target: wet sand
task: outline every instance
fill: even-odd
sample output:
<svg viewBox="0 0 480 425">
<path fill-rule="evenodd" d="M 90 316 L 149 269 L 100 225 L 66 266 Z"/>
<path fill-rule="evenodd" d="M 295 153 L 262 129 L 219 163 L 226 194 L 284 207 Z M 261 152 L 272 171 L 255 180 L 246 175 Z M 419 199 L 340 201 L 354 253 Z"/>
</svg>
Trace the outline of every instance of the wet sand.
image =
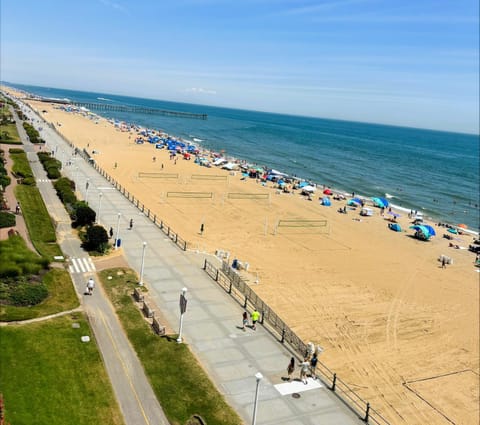
<svg viewBox="0 0 480 425">
<path fill-rule="evenodd" d="M 333 201 L 331 208 L 320 205 L 318 192 L 310 202 L 297 192 L 293 194 L 278 193 L 271 182 L 264 187 L 253 179 L 240 180 L 241 175 L 214 168 L 199 167 L 193 160 L 170 160 L 167 151 L 155 149 L 153 144 L 134 144 L 135 133 L 122 132 L 102 118 L 98 123 L 81 115 L 61 111 L 46 103 L 29 102 L 40 114 L 79 148 L 99 151 L 94 156 L 96 162 L 184 238 L 192 249 L 214 253 L 217 249 L 229 252 L 231 257 L 249 263 L 249 282 L 261 298 L 269 304 L 304 341 L 313 341 L 326 349 L 319 359 L 354 389 L 392 424 L 444 424 L 448 422 L 477 425 L 479 417 L 479 276 L 474 267 L 475 255 L 465 249 L 453 249 L 442 236 L 446 229 L 434 226 L 438 235 L 427 243 L 414 239 L 408 217 L 402 216 L 397 220 L 406 232 L 396 233 L 387 228 L 387 221 L 375 207 L 373 217 L 360 217 L 357 210 L 342 214 L 336 213 L 345 201 Z M 315 228 L 276 227 L 278 220 L 326 220 L 327 226 Z M 200 192 L 213 195 L 211 199 L 173 197 L 173 192 Z M 232 193 L 269 194 L 269 199 L 232 199 Z M 455 262 L 443 270 L 437 260 L 441 253 L 450 256 Z M 451 242 L 467 248 L 473 237 L 464 235 Z M 178 178 L 140 177 L 140 172 L 176 175 Z M 198 180 L 198 176 L 226 176 L 227 180 Z M 203 222 L 204 232 L 199 234 Z"/>
</svg>

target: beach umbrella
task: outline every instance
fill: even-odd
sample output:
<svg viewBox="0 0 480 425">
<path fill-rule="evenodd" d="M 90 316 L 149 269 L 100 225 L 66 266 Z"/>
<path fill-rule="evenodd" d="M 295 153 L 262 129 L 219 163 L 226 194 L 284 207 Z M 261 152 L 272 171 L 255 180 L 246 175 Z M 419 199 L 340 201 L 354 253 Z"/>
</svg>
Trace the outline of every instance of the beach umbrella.
<svg viewBox="0 0 480 425">
<path fill-rule="evenodd" d="M 299 189 L 300 188 L 302 188 L 306 186 L 309 186 L 308 182 L 304 181 L 298 184 Z"/>
<path fill-rule="evenodd" d="M 352 199 L 351 199 L 347 201 L 347 205 L 352 206 L 357 206 L 361 205 L 361 202 L 357 200 L 356 199 L 356 198 Z"/>
<path fill-rule="evenodd" d="M 428 231 L 431 237 L 432 236 L 436 236 L 436 233 L 434 229 L 429 225 L 424 224 L 424 225 L 421 226 L 424 227 L 428 230 Z"/>
<path fill-rule="evenodd" d="M 360 198 L 356 197 L 352 198 L 352 200 L 360 205 L 362 204 L 362 200 Z"/>
<path fill-rule="evenodd" d="M 325 189 L 323 192 L 323 194 L 330 195 L 332 195 L 332 191 L 329 189 Z"/>
<path fill-rule="evenodd" d="M 316 191 L 316 188 L 310 185 L 307 185 L 302 187 L 302 190 L 306 192 L 312 192 Z"/>
<path fill-rule="evenodd" d="M 322 205 L 327 206 L 331 206 L 331 203 L 330 198 L 326 197 L 323 197 L 322 200 Z"/>
<path fill-rule="evenodd" d="M 468 229 L 468 226 L 466 224 L 460 223 L 462 224 L 457 224 L 457 227 L 465 229 Z"/>
<path fill-rule="evenodd" d="M 374 197 L 372 198 L 371 198 L 374 205 L 381 208 L 385 208 L 388 204 L 388 200 L 386 205 L 383 199 L 383 198 Z"/>
<path fill-rule="evenodd" d="M 420 239 L 427 240 L 431 237 L 429 230 L 424 226 L 422 225 L 415 225 L 408 228 L 413 229 L 416 231 L 415 236 Z"/>
<path fill-rule="evenodd" d="M 388 207 L 389 205 L 389 201 L 386 199 L 382 197 L 377 198 L 383 203 L 384 207 Z"/>
</svg>

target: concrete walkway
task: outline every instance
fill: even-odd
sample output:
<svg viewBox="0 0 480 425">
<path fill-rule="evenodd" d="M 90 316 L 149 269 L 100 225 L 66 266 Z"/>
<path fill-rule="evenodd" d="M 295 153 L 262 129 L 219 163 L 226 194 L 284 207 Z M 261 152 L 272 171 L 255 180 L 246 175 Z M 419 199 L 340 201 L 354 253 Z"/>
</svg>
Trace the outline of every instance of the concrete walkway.
<svg viewBox="0 0 480 425">
<path fill-rule="evenodd" d="M 92 296 L 84 296 L 87 279 L 93 275 L 98 283 L 94 270 L 76 272 L 73 267 L 71 275 L 76 290 L 84 310 L 88 316 L 117 400 L 124 418 L 125 425 L 165 425 L 169 424 L 144 373 L 143 368 L 127 338 L 111 305 L 102 288 L 98 284 Z M 70 219 L 63 205 L 57 196 L 53 187 L 36 155 L 35 148 L 28 140 L 23 128 L 19 128 L 20 136 L 39 188 L 48 210 L 56 223 L 57 239 L 64 254 L 72 261 L 88 258 L 88 254 L 80 247 L 80 241 L 72 231 Z"/>
<path fill-rule="evenodd" d="M 187 288 L 188 307 L 184 319 L 183 333 L 185 340 L 228 402 L 240 415 L 247 424 L 252 422 L 256 385 L 255 373 L 260 372 L 264 375 L 259 385 L 257 425 L 350 425 L 364 423 L 334 395 L 320 383 L 310 379 L 308 385 L 292 382 L 282 382 L 289 360 L 292 354 L 259 325 L 255 331 L 249 329 L 245 332 L 239 329 L 243 310 L 203 272 L 200 266 L 203 262 L 203 255 L 182 252 L 148 219 L 81 158 L 76 157 L 74 166 L 64 167 L 63 172 L 75 180 L 83 195 L 86 181 L 90 181 L 88 198 L 92 207 L 97 210 L 100 206 L 99 221 L 106 229 L 116 229 L 118 213 L 120 213 L 120 237 L 125 257 L 132 268 L 139 271 L 141 266 L 143 242 L 147 242 L 145 258 L 144 281 L 149 290 L 149 294 L 173 329 L 178 329 L 179 317 L 179 296 L 183 287 Z M 50 150 L 58 150 L 59 158 L 70 159 L 72 148 L 51 129 L 42 123 L 42 137 L 47 141 Z M 95 323 L 103 323 L 104 316 L 110 307 L 99 302 L 95 296 L 86 301 L 87 307 L 95 306 Z M 101 345 L 103 340 L 111 338 L 108 334 L 96 334 Z M 135 223 L 133 230 L 128 230 L 128 222 L 132 217 Z M 36 119 L 40 117 L 29 112 L 29 116 Z M 101 192 L 102 198 L 101 205 L 98 198 Z M 301 397 L 292 397 L 294 392 Z"/>
</svg>

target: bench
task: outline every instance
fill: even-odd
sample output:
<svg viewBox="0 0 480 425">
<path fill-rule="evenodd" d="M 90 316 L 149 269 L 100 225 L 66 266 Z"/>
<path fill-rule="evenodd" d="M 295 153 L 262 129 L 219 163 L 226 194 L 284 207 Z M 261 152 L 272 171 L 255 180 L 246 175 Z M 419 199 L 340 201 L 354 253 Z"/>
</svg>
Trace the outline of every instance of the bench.
<svg viewBox="0 0 480 425">
<path fill-rule="evenodd" d="M 145 301 L 143 301 L 143 305 L 142 310 L 145 316 L 145 317 L 149 318 L 153 318 L 154 316 L 154 310 L 151 309 Z"/>
<path fill-rule="evenodd" d="M 143 302 L 144 300 L 144 296 L 140 290 L 136 288 L 135 287 L 133 294 L 134 297 L 137 302 Z"/>
<path fill-rule="evenodd" d="M 153 318 L 152 325 L 152 327 L 154 331 L 157 335 L 165 335 L 165 326 L 161 325 L 157 320 L 158 319 Z"/>
</svg>

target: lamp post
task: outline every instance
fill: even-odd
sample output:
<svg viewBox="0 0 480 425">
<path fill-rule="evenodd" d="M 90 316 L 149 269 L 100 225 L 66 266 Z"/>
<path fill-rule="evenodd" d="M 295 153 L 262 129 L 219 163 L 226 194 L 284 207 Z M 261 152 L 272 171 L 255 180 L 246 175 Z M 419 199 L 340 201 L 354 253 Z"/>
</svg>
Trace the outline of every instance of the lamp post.
<svg viewBox="0 0 480 425">
<path fill-rule="evenodd" d="M 114 249 L 117 250 L 118 246 L 119 230 L 119 224 L 121 215 L 120 211 L 117 215 L 117 224 L 115 240 L 115 245 Z"/>
<path fill-rule="evenodd" d="M 99 194 L 99 200 L 96 219 L 96 223 L 98 223 L 100 218 L 101 204 L 102 199 L 103 195 L 103 194 L 101 191 Z"/>
<path fill-rule="evenodd" d="M 258 400 L 259 390 L 259 384 L 261 380 L 262 378 L 263 380 L 263 375 L 259 372 L 258 371 L 255 375 L 256 381 L 256 386 L 255 395 L 254 406 L 252 422 L 252 425 L 256 425 L 256 417 Z"/>
<path fill-rule="evenodd" d="M 179 334 L 177 339 L 177 343 L 181 343 L 182 341 L 183 320 L 184 313 L 186 312 L 187 299 L 185 297 L 187 290 L 188 289 L 184 287 L 180 296 L 180 317 Z"/>
<path fill-rule="evenodd" d="M 143 247 L 141 265 L 140 278 L 139 285 L 142 286 L 143 286 L 144 265 L 145 253 L 147 243 L 148 242 L 143 242 Z"/>
<path fill-rule="evenodd" d="M 85 184 L 85 202 L 88 206 L 88 195 L 90 184 L 90 180 L 88 177 Z"/>
</svg>

